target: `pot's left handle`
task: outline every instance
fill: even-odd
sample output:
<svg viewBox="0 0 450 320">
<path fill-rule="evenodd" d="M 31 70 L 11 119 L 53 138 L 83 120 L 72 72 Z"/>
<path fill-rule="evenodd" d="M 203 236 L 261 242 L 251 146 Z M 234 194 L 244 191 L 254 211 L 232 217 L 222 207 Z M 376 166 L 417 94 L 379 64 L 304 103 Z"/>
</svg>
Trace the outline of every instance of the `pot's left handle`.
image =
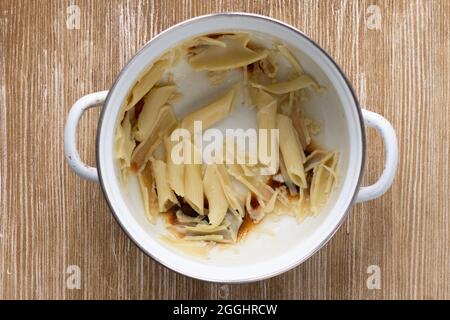
<svg viewBox="0 0 450 320">
<path fill-rule="evenodd" d="M 77 174 L 83 178 L 92 181 L 98 182 L 98 175 L 96 167 L 91 167 L 85 164 L 80 158 L 77 148 L 77 126 L 81 117 L 86 110 L 92 107 L 102 105 L 107 97 L 108 91 L 102 91 L 86 95 L 79 99 L 70 109 L 64 132 L 64 148 L 65 156 L 71 169 Z"/>
</svg>

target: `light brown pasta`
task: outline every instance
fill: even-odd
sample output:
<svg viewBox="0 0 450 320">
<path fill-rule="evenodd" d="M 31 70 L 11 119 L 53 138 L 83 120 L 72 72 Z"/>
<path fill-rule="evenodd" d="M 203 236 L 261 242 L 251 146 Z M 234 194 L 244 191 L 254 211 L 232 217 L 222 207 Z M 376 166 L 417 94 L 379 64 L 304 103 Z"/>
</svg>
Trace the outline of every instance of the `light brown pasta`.
<svg viewBox="0 0 450 320">
<path fill-rule="evenodd" d="M 312 87 L 316 90 L 320 90 L 319 86 L 309 75 L 303 74 L 294 79 L 282 82 L 273 83 L 265 85 L 259 84 L 253 82 L 250 84 L 256 88 L 260 88 L 270 93 L 279 95 L 284 94 L 306 88 Z"/>
<path fill-rule="evenodd" d="M 232 87 L 231 89 L 218 99 L 207 105 L 197 110 L 185 117 L 182 121 L 182 127 L 192 132 L 194 128 L 194 121 L 201 121 L 203 130 L 207 129 L 230 114 L 232 110 L 234 97 L 235 97 L 237 89 L 236 87 Z"/>
<path fill-rule="evenodd" d="M 142 169 L 146 162 L 150 157 L 152 153 L 158 145 L 162 142 L 162 138 L 176 126 L 177 121 L 171 107 L 168 105 L 161 107 L 156 117 L 155 124 L 152 129 L 146 140 L 141 142 L 134 150 L 131 157 L 131 166 L 134 171 L 138 172 Z"/>
<path fill-rule="evenodd" d="M 185 193 L 184 198 L 187 203 L 200 215 L 204 215 L 204 200 L 203 185 L 201 169 L 201 164 L 190 163 L 192 164 L 184 164 L 184 171 L 185 174 L 184 179 L 184 189 Z M 199 151 L 192 143 L 188 142 L 193 156 L 194 157 L 198 156 Z"/>
<path fill-rule="evenodd" d="M 149 93 L 144 97 L 144 104 L 141 112 L 137 120 L 137 122 L 134 128 L 134 136 L 137 141 L 145 141 L 152 132 L 154 128 L 157 123 L 157 118 L 155 117 L 159 112 L 162 106 L 166 104 L 171 96 L 175 93 L 176 87 L 172 85 L 168 86 L 152 88 Z"/>
<path fill-rule="evenodd" d="M 166 162 L 159 160 L 152 160 L 153 175 L 155 178 L 156 187 L 158 202 L 159 212 L 165 212 L 175 204 L 178 202 L 173 192 L 169 187 L 166 175 Z"/>
<path fill-rule="evenodd" d="M 295 184 L 301 188 L 307 188 L 306 178 L 303 163 L 305 156 L 301 147 L 290 119 L 284 115 L 278 114 L 277 118 L 277 122 L 279 133 L 280 148 L 289 177 Z"/>
<path fill-rule="evenodd" d="M 164 143 L 166 151 L 167 175 L 169 185 L 174 192 L 179 196 L 183 197 L 185 193 L 184 190 L 184 163 L 178 164 L 174 163 L 171 153 L 176 142 L 172 141 L 168 135 L 164 139 Z"/>
<path fill-rule="evenodd" d="M 134 86 L 128 98 L 127 107 L 126 105 L 125 111 L 129 110 L 149 92 L 153 87 L 161 78 L 165 70 L 169 65 L 169 61 L 164 59 L 165 60 L 159 60 L 153 64 L 137 82 Z"/>
<path fill-rule="evenodd" d="M 265 51 L 257 52 L 252 50 L 247 47 L 248 42 L 250 38 L 248 34 L 235 34 L 233 35 L 225 35 L 218 38 L 219 41 L 225 44 L 225 47 L 216 45 L 208 46 L 192 57 L 189 60 L 190 65 L 196 70 L 203 70 L 216 71 L 225 70 L 242 67 L 264 58 L 268 55 Z"/>
</svg>

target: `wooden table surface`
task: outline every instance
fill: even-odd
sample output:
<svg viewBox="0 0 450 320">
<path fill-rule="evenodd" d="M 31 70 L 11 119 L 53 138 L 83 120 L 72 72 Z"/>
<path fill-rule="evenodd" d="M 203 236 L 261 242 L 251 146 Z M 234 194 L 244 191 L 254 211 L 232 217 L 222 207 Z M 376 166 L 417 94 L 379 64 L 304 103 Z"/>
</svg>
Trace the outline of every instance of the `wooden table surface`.
<svg viewBox="0 0 450 320">
<path fill-rule="evenodd" d="M 205 299 L 284 298 L 307 299 L 450 298 L 449 146 L 450 100 L 450 1 L 419 1 L 243 1 L 87 1 L 1 0 L 0 8 L 0 299 L 87 299 L 96 298 L 121 299 L 188 298 Z M 391 190 L 379 199 L 354 206 L 346 222 L 326 246 L 301 266 L 275 278 L 251 284 L 233 285 L 213 284 L 191 279 L 170 271 L 142 253 L 127 237 L 111 215 L 99 185 L 82 180 L 70 170 L 63 156 L 63 128 L 70 106 L 82 95 L 109 88 L 120 70 L 142 45 L 164 29 L 191 17 L 219 11 L 237 11 L 252 12 L 277 18 L 303 30 L 335 58 L 353 83 L 362 105 L 385 116 L 395 127 L 398 135 L 400 156 L 397 176 Z M 91 164 L 95 164 L 94 145 L 98 110 L 92 110 L 83 118 L 79 128 L 79 142 L 82 158 Z M 374 182 L 382 171 L 384 155 L 381 138 L 369 129 L 367 162 L 364 183 Z M 381 277 L 379 289 L 373 287 L 374 276 Z"/>
</svg>

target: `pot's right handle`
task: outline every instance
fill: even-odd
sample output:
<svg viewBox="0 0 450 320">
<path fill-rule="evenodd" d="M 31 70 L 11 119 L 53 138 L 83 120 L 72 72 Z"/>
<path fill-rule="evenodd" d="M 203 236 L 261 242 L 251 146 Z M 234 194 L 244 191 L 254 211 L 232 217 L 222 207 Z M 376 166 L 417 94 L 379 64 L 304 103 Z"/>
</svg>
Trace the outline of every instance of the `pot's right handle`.
<svg viewBox="0 0 450 320">
<path fill-rule="evenodd" d="M 362 202 L 374 199 L 380 196 L 386 192 L 392 184 L 395 176 L 398 160 L 398 146 L 397 137 L 394 129 L 390 123 L 385 118 L 378 114 L 367 110 L 362 110 L 362 113 L 365 123 L 368 127 L 372 127 L 378 130 L 382 137 L 384 142 L 386 154 L 385 166 L 382 174 L 376 183 L 370 186 L 360 188 L 356 198 L 356 202 Z"/>
<path fill-rule="evenodd" d="M 89 94 L 81 98 L 71 107 L 65 127 L 64 132 L 64 152 L 69 165 L 76 174 L 90 181 L 98 181 L 98 174 L 96 168 L 88 166 L 81 159 L 77 147 L 77 125 L 83 113 L 89 108 L 100 105 L 105 101 L 108 91 L 102 91 Z"/>
</svg>

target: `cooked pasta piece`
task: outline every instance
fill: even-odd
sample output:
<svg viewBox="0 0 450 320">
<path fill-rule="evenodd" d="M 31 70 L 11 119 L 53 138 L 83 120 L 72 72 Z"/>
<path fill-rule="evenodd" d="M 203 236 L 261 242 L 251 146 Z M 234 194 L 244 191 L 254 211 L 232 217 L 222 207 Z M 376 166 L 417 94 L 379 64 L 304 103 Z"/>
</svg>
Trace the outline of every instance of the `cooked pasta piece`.
<svg viewBox="0 0 450 320">
<path fill-rule="evenodd" d="M 183 237 L 183 240 L 192 241 L 209 241 L 220 242 L 223 240 L 223 236 L 221 235 L 212 234 L 208 235 L 203 235 L 191 236 L 187 236 Z"/>
<path fill-rule="evenodd" d="M 238 234 L 240 227 L 242 223 L 242 219 L 241 216 L 230 212 L 227 212 L 223 223 L 228 226 L 223 230 L 216 232 L 218 234 L 223 236 L 223 240 L 220 242 L 229 243 L 235 243 L 238 239 Z"/>
<path fill-rule="evenodd" d="M 262 59 L 258 62 L 263 73 L 268 77 L 272 79 L 276 77 L 278 70 L 278 65 L 277 65 L 274 52 L 268 52 L 266 57 Z"/>
<path fill-rule="evenodd" d="M 184 199 L 199 215 L 204 215 L 204 197 L 202 175 L 201 168 L 201 164 L 196 164 L 195 161 L 189 161 L 190 163 L 184 165 L 184 190 L 185 192 Z M 191 143 L 187 142 L 192 154 L 192 158 L 198 157 L 199 150 Z"/>
<path fill-rule="evenodd" d="M 238 200 L 238 196 L 236 191 L 235 191 L 225 165 L 221 164 L 216 164 L 217 174 L 218 177 L 228 202 L 229 208 L 233 211 L 238 214 L 242 217 L 244 217 L 245 213 L 243 209 L 242 203 Z"/>
<path fill-rule="evenodd" d="M 174 192 L 179 196 L 183 197 L 185 193 L 184 190 L 184 164 L 182 163 L 180 164 L 174 163 L 172 156 L 172 151 L 176 143 L 176 142 L 171 140 L 169 136 L 164 137 L 164 143 L 166 152 L 167 174 L 168 181 L 169 185 Z"/>
<path fill-rule="evenodd" d="M 265 106 L 258 109 L 257 113 L 257 117 L 258 129 L 263 129 L 267 131 L 260 131 L 259 133 L 260 135 L 258 141 L 258 152 L 260 156 L 260 162 L 265 161 L 261 164 L 264 166 L 270 166 L 274 160 L 276 161 L 275 165 L 270 173 L 275 174 L 278 170 L 278 157 L 277 153 L 278 147 L 278 141 L 277 137 L 272 137 L 272 130 L 277 129 L 277 105 L 275 100 Z M 265 136 L 262 132 L 266 132 Z"/>
<path fill-rule="evenodd" d="M 305 172 L 307 172 L 313 169 L 318 165 L 326 163 L 327 161 L 335 156 L 335 152 L 317 149 L 310 154 L 306 157 L 304 165 L 305 167 Z"/>
<path fill-rule="evenodd" d="M 125 110 L 126 111 L 130 109 L 148 93 L 152 88 L 162 77 L 165 70 L 169 65 L 169 61 L 161 59 L 154 63 L 137 82 L 134 86 L 128 98 L 127 104 Z"/>
<path fill-rule="evenodd" d="M 226 47 L 226 43 L 213 38 L 208 36 L 202 36 L 198 37 L 193 39 L 194 40 L 188 41 L 184 46 L 191 50 L 196 47 L 201 46 L 211 46 Z"/>
<path fill-rule="evenodd" d="M 177 120 L 176 119 L 172 109 L 169 105 L 161 107 L 156 117 L 155 124 L 152 129 L 146 140 L 141 142 L 134 150 L 131 157 L 131 167 L 135 172 L 139 172 L 144 166 L 146 161 L 150 158 L 151 154 L 155 149 L 162 141 L 162 138 L 170 132 L 176 125 Z"/>
<path fill-rule="evenodd" d="M 155 117 L 158 113 L 162 106 L 166 104 L 171 96 L 175 93 L 176 87 L 172 85 L 161 87 L 156 87 L 150 90 L 150 91 L 144 98 L 144 103 L 143 108 L 137 120 L 137 123 L 134 128 L 134 136 L 136 140 L 140 142 L 146 140 L 151 133 L 156 123 L 157 118 Z"/>
<path fill-rule="evenodd" d="M 189 130 L 192 134 L 194 127 L 194 121 L 202 121 L 202 129 L 204 130 L 210 127 L 230 114 L 233 108 L 233 101 L 236 94 L 237 89 L 238 88 L 234 87 L 218 99 L 194 112 L 186 116 L 182 121 L 182 128 Z"/>
<path fill-rule="evenodd" d="M 280 148 L 284 161 L 288 175 L 295 184 L 301 188 L 307 188 L 305 173 L 303 165 L 305 157 L 294 128 L 290 119 L 284 115 L 278 114 L 277 118 L 277 122 L 279 133 Z"/>
<path fill-rule="evenodd" d="M 208 201 L 209 207 L 208 218 L 211 226 L 218 226 L 223 220 L 228 209 L 228 202 L 221 184 L 218 176 L 216 166 L 213 164 L 209 165 L 206 165 L 206 168 L 203 180 L 203 186 L 205 195 Z"/>
<path fill-rule="evenodd" d="M 306 88 L 313 87 L 317 91 L 321 91 L 319 86 L 309 75 L 303 74 L 294 79 L 282 82 L 273 83 L 265 85 L 259 84 L 253 82 L 249 83 L 256 88 L 260 88 L 270 93 L 279 95 L 284 94 Z"/>
<path fill-rule="evenodd" d="M 115 143 L 115 148 L 116 158 L 120 159 L 121 163 L 121 167 L 122 169 L 130 166 L 131 160 L 131 156 L 136 144 L 132 136 L 131 131 L 130 114 L 126 113 L 124 118 L 121 124 L 119 124 L 116 132 Z"/>
<path fill-rule="evenodd" d="M 151 162 L 147 162 L 147 163 L 143 171 L 138 175 L 138 179 L 141 192 L 143 199 L 144 208 L 148 218 L 150 222 L 155 223 L 157 214 L 160 210 L 158 204 L 158 198 L 156 194 L 155 189 L 153 178 Z"/>
<path fill-rule="evenodd" d="M 196 224 L 200 223 L 204 218 L 204 216 L 199 215 L 194 217 L 187 215 L 182 212 L 182 210 L 177 210 L 176 213 L 177 222 L 181 224 L 185 224 L 189 225 Z"/>
<path fill-rule="evenodd" d="M 326 186 L 331 175 L 324 167 L 323 165 L 318 165 L 320 166 L 315 167 L 313 171 L 313 177 L 311 182 L 310 195 L 310 206 L 312 213 L 316 214 L 320 208 L 324 205 L 327 197 L 327 193 L 325 192 Z"/>
<path fill-rule="evenodd" d="M 307 216 L 311 214 L 310 201 L 309 190 L 307 189 L 300 189 L 299 193 L 299 197 L 297 203 L 295 207 L 296 211 L 296 217 L 298 222 L 302 222 Z"/>
<path fill-rule="evenodd" d="M 311 137 L 303 115 L 303 113 L 300 108 L 295 108 L 293 111 L 291 116 L 293 125 L 298 135 L 300 141 L 304 149 L 305 148 L 311 143 Z"/>
<path fill-rule="evenodd" d="M 215 45 L 206 47 L 188 60 L 190 64 L 195 70 L 204 70 L 215 71 L 226 70 L 245 66 L 262 59 L 266 57 L 267 53 L 263 51 L 259 52 L 254 51 L 248 48 L 247 45 L 250 38 L 249 34 L 243 34 L 224 35 L 218 38 L 219 41 L 225 43 L 225 47 Z"/>
<path fill-rule="evenodd" d="M 238 165 L 234 164 L 230 164 L 229 166 L 228 164 L 228 173 L 234 178 L 241 183 L 252 192 L 256 195 L 258 199 L 261 199 L 268 198 L 266 189 L 261 188 L 260 183 L 250 177 L 245 177 L 245 175 L 242 168 Z"/>
<path fill-rule="evenodd" d="M 254 86 L 249 86 L 249 92 L 252 103 L 258 108 L 260 108 L 268 105 L 269 104 L 274 102 L 275 100 L 271 95 L 262 89 L 253 87 Z"/>
<path fill-rule="evenodd" d="M 281 54 L 285 57 L 294 68 L 297 72 L 299 75 L 304 73 L 303 69 L 298 61 L 292 54 L 285 45 L 278 45 L 277 48 Z"/>
<path fill-rule="evenodd" d="M 152 160 L 153 175 L 155 178 L 156 187 L 158 202 L 159 212 L 165 212 L 175 204 L 179 203 L 178 202 L 175 195 L 168 185 L 166 173 L 166 162 L 159 160 Z"/>
</svg>

